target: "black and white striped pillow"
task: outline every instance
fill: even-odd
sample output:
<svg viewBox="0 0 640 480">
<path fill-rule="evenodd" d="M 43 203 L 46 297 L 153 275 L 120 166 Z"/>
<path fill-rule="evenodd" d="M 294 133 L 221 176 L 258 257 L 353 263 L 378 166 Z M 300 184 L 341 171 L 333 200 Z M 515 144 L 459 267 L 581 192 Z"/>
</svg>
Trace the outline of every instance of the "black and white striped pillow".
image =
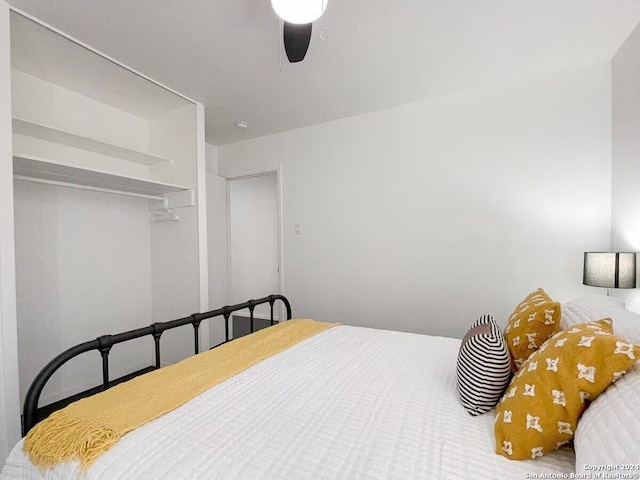
<svg viewBox="0 0 640 480">
<path fill-rule="evenodd" d="M 465 409 L 473 416 L 488 412 L 497 404 L 509 383 L 511 376 L 511 368 L 509 351 L 503 335 L 491 315 L 485 315 L 478 319 L 464 337 L 458 354 L 457 369 L 457 388 L 460 400 Z"/>
</svg>

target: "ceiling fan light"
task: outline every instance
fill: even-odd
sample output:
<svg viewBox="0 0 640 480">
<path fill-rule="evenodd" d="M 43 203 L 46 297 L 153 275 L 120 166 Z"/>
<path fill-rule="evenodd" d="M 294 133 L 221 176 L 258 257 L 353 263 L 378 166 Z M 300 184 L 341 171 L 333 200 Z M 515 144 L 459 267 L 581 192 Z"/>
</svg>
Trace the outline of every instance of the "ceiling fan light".
<svg viewBox="0 0 640 480">
<path fill-rule="evenodd" d="M 323 14 L 326 8 L 327 0 L 271 0 L 272 6 L 277 15 L 287 22 L 294 24 L 305 24 L 313 22 Z"/>
</svg>

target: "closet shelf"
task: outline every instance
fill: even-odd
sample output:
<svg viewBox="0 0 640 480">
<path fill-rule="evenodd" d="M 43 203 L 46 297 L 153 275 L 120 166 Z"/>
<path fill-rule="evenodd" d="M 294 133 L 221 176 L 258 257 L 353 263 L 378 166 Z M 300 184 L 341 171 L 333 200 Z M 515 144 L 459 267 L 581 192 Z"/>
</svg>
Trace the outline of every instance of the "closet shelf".
<svg viewBox="0 0 640 480">
<path fill-rule="evenodd" d="M 190 190 L 188 187 L 158 182 L 151 180 L 102 171 L 22 154 L 14 153 L 13 158 L 14 177 L 29 179 L 33 179 L 47 183 L 62 184 L 85 187 L 91 189 L 119 192 L 136 195 L 157 197 L 171 193 Z"/>
<path fill-rule="evenodd" d="M 90 151 L 96 153 L 119 158 L 147 165 L 161 166 L 161 164 L 172 165 L 171 159 L 165 157 L 104 142 L 94 138 L 80 135 L 54 127 L 27 120 L 20 118 L 13 118 L 13 132 L 15 133 Z"/>
</svg>

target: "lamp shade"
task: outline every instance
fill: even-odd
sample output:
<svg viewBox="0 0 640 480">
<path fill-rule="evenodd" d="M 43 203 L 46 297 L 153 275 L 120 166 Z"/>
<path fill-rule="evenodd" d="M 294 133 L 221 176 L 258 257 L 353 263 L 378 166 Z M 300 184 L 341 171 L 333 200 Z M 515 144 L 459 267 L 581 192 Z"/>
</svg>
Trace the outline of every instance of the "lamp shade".
<svg viewBox="0 0 640 480">
<path fill-rule="evenodd" d="M 585 285 L 608 288 L 623 288 L 630 289 L 636 287 L 636 256 L 635 252 L 584 252 L 583 284 Z"/>
<path fill-rule="evenodd" d="M 272 6 L 277 15 L 287 22 L 294 24 L 305 24 L 313 22 L 321 16 L 325 11 L 328 0 L 271 0 Z"/>
</svg>

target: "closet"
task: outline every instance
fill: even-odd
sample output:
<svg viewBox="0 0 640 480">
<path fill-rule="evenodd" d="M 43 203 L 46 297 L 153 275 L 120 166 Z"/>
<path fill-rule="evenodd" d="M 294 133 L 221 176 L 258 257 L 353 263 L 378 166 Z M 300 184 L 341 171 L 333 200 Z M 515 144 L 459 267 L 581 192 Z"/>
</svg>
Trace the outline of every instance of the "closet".
<svg viewBox="0 0 640 480">
<path fill-rule="evenodd" d="M 1 3 L 10 23 L 10 75 L 15 274 L 15 293 L 20 403 L 37 372 L 60 351 L 86 340 L 208 310 L 204 129 L 203 107 L 32 18 Z M 100 356 L 86 354 L 55 374 L 40 400 L 43 405 L 100 383 Z M 130 344 L 114 346 L 111 357 L 112 379 L 153 364 L 153 339 L 144 338 Z M 193 351 L 193 332 L 186 328 L 164 333 L 162 340 L 163 362 L 172 363 L 188 356 Z M 208 348 L 208 325 L 201 325 L 201 348 Z M 2 316 L 3 327 L 10 329 L 10 320 Z M 5 290 L 1 302 L 11 301 Z"/>
</svg>

